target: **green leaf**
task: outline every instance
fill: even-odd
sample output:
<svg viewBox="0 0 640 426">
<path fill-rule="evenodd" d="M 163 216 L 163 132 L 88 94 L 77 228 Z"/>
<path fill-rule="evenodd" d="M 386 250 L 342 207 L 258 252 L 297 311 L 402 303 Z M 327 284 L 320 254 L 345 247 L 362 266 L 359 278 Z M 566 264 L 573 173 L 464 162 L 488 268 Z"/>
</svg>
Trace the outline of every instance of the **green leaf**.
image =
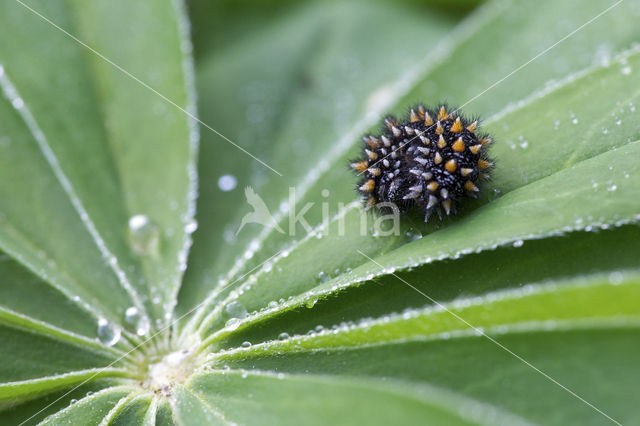
<svg viewBox="0 0 640 426">
<path fill-rule="evenodd" d="M 28 317 L 86 336 L 93 338 L 97 337 L 97 328 L 90 313 L 84 310 L 69 300 L 62 293 L 45 281 L 30 273 L 6 255 L 0 255 L 0 306 L 4 309 L 20 313 Z"/>
<path fill-rule="evenodd" d="M 72 344 L 53 337 L 44 336 L 31 333 L 26 330 L 0 326 L 0 332 L 4 350 L 12 356 L 0 365 L 0 381 L 7 382 L 25 380 L 68 372 L 95 367 L 102 367 L 116 359 L 114 354 L 101 352 L 87 345 Z"/>
<path fill-rule="evenodd" d="M 495 422 L 507 422 L 511 424 L 526 424 L 519 418 L 506 415 L 493 407 L 460 397 L 445 390 L 428 387 L 420 387 L 403 382 L 396 383 L 378 380 L 348 380 L 327 376 L 278 375 L 258 372 L 218 372 L 197 375 L 177 394 L 178 417 L 184 424 L 223 424 L 231 422 L 245 424 L 311 424 L 344 423 L 343 413 L 350 412 L 353 418 L 368 424 L 408 424 L 418 418 L 429 424 L 489 424 Z"/>
<path fill-rule="evenodd" d="M 45 425 L 49 424 L 53 425 L 66 423 L 95 424 L 100 424 L 104 418 L 109 418 L 113 410 L 119 411 L 124 404 L 131 400 L 130 393 L 135 392 L 135 388 L 125 387 L 113 387 L 96 393 L 72 404 L 71 406 L 45 419 L 41 424 Z"/>
<path fill-rule="evenodd" d="M 380 95 L 373 95 L 407 69 L 406 50 L 395 48 L 412 40 L 439 40 L 452 26 L 451 18 L 431 10 L 418 15 L 411 7 L 354 2 L 315 5 L 294 11 L 254 36 L 207 58 L 198 69 L 202 114 L 213 127 L 284 174 L 282 178 L 209 131 L 203 131 L 202 153 L 200 157 L 201 192 L 198 217 L 199 225 L 181 295 L 185 311 L 204 299 L 216 284 L 229 282 L 255 262 L 248 257 L 264 260 L 278 250 L 273 244 L 265 258 L 250 240 L 258 233 L 266 237 L 267 230 L 262 231 L 253 223 L 239 233 L 240 219 L 248 210 L 242 189 L 249 184 L 267 202 L 277 200 L 270 210 L 279 215 L 280 201 L 287 201 L 289 187 L 299 184 L 290 167 L 309 169 L 314 168 L 317 149 L 328 150 L 338 139 L 351 130 L 351 122 L 358 119 Z M 225 174 L 232 174 L 239 182 L 236 191 L 224 192 L 217 186 L 218 179 Z M 392 32 L 378 32 L 371 29 L 388 25 L 390 15 L 404 24 Z M 230 105 L 219 99 L 235 99 Z M 347 167 L 345 162 L 339 166 L 340 172 Z M 288 158 L 284 161 L 277 159 L 283 155 Z M 220 208 L 221 205 L 240 208 Z"/>
<path fill-rule="evenodd" d="M 29 400 L 16 405 L 9 403 L 5 406 L 1 406 L 0 410 L 3 420 L 10 424 L 18 424 L 23 423 L 29 425 L 37 424 L 49 416 L 62 410 L 81 399 L 88 397 L 107 388 L 121 385 L 120 379 L 103 379 L 90 382 L 81 386 L 74 386 L 73 390 L 65 390 L 48 394 L 44 396 Z"/>
<path fill-rule="evenodd" d="M 151 412 L 153 416 L 152 418 L 147 420 L 146 416 L 150 411 L 152 398 L 148 395 L 140 395 L 133 398 L 124 404 L 119 411 L 110 413 L 111 417 L 108 424 L 119 425 L 124 425 L 139 424 L 145 421 L 149 424 L 154 424 L 155 418 L 155 411 Z"/>
<path fill-rule="evenodd" d="M 497 173 L 491 186 L 503 196 L 481 207 L 462 219 L 421 239 L 392 251 L 377 261 L 392 269 L 406 269 L 437 260 L 450 258 L 503 245 L 589 227 L 625 223 L 637 220 L 638 209 L 632 176 L 639 174 L 632 158 L 638 154 L 634 143 L 583 162 L 587 158 L 628 143 L 621 135 L 640 136 L 640 127 L 633 118 L 633 103 L 640 95 L 640 85 L 623 101 L 620 109 L 617 93 L 628 88 L 629 82 L 620 78 L 620 66 L 640 66 L 640 54 L 634 51 L 623 55 L 609 66 L 592 69 L 553 90 L 536 95 L 516 109 L 489 121 L 497 140 L 521 139 L 527 161 L 523 162 L 523 149 L 518 146 L 518 154 L 505 143 L 496 145 L 494 153 L 500 160 L 500 169 L 512 172 Z M 319 232 L 330 234 L 320 239 L 305 238 L 291 249 L 297 256 L 277 257 L 259 272 L 262 284 L 256 286 L 250 279 L 225 301 L 234 300 L 250 311 L 263 307 L 271 300 L 293 297 L 289 306 L 298 306 L 314 302 L 320 296 L 351 284 L 369 280 L 380 274 L 376 264 L 370 262 L 348 273 L 340 275 L 341 270 L 363 263 L 371 253 L 379 253 L 387 247 L 398 243 L 389 238 L 379 238 L 369 235 L 362 236 L 360 229 L 363 217 L 358 209 L 350 208 L 343 213 L 347 236 L 340 235 L 337 219 Z M 587 121 L 584 125 L 569 123 L 560 128 L 549 122 L 550 118 L 559 115 L 568 105 L 573 105 L 578 117 Z M 615 111 L 611 138 L 600 132 L 601 123 L 595 118 L 600 116 L 602 107 L 609 107 Z M 207 328 L 220 329 L 224 323 L 220 305 L 209 314 L 202 327 L 207 335 Z M 551 147 L 568 138 L 580 141 L 554 148 L 554 157 L 551 161 L 546 158 Z M 318 286 L 317 272 L 328 276 L 334 273 L 338 278 Z M 300 297 L 295 296 L 315 287 L 315 291 Z M 519 137 L 513 136 L 509 128 L 518 129 Z M 338 253 L 334 247 L 339 244 L 344 251 Z M 278 286 L 279 282 L 294 282 L 286 286 Z"/>
<path fill-rule="evenodd" d="M 571 282 L 532 286 L 463 299 L 435 307 L 324 330 L 305 336 L 294 336 L 280 342 L 274 341 L 219 355 L 215 362 L 234 369 L 245 368 L 293 373 L 351 375 L 396 378 L 420 383 L 427 382 L 502 407 L 508 411 L 540 423 L 586 422 L 601 421 L 596 411 L 574 396 L 582 397 L 622 423 L 633 422 L 634 415 L 622 401 L 633 388 L 637 375 L 632 365 L 638 353 L 637 338 L 640 315 L 638 308 L 640 280 L 636 273 L 605 277 L 597 276 Z M 621 372 L 627 368 L 634 370 L 628 379 Z"/>
<path fill-rule="evenodd" d="M 113 377 L 130 377 L 130 373 L 125 369 L 106 368 L 76 371 L 65 374 L 49 376 L 43 379 L 37 379 L 6 383 L 0 385 L 0 399 L 8 399 L 14 401 L 24 397 L 33 397 L 63 388 L 67 388 L 72 385 L 81 385 L 85 383 L 89 380 Z"/>
<path fill-rule="evenodd" d="M 123 310 L 132 305 L 145 315 L 163 319 L 165 312 L 172 310 L 183 270 L 194 211 L 195 187 L 194 167 L 197 132 L 185 110 L 194 111 L 189 58 L 183 52 L 187 45 L 177 4 L 168 0 L 151 5 L 126 2 L 11 2 L 2 5 L 3 20 L 1 37 L 13 40 L 0 50 L 0 63 L 4 64 L 3 89 L 17 110 L 10 113 L 3 105 L 3 132 L 11 147 L 11 153 L 3 155 L 4 191 L 13 195 L 20 189 L 8 183 L 16 182 L 28 189 L 22 200 L 13 196 L 8 207 L 3 206 L 2 249 L 13 254 L 41 277 L 61 275 L 59 286 L 86 303 L 104 307 L 104 315 L 120 323 Z M 155 228 L 157 248 L 147 235 L 131 243 L 128 229 L 130 217 L 144 214 Z M 90 297 L 80 293 L 95 282 Z M 138 24 L 122 26 L 122 16 Z M 46 197 L 33 192 L 38 188 L 48 193 Z"/>
<path fill-rule="evenodd" d="M 580 3 L 565 2 L 557 6 L 548 1 L 543 4 L 514 1 L 491 2 L 461 23 L 441 42 L 418 43 L 426 37 L 405 37 L 405 40 L 417 40 L 409 46 L 421 46 L 418 55 L 414 50 L 386 49 L 387 57 L 397 51 L 404 59 L 401 63 L 406 71 L 378 86 L 359 107 L 359 113 L 348 119 L 323 110 L 316 114 L 317 96 L 309 99 L 303 98 L 296 108 L 297 113 L 278 134 L 275 158 L 269 163 L 286 176 L 285 184 L 280 183 L 281 178 L 263 169 L 264 178 L 258 176 L 253 180 L 258 192 L 273 212 L 277 212 L 282 202 L 288 202 L 287 186 L 296 186 L 297 212 L 308 202 L 316 202 L 316 207 L 305 216 L 312 226 L 320 224 L 322 219 L 320 204 L 325 200 L 320 193 L 325 189 L 331 193 L 330 217 L 334 215 L 340 202 L 347 204 L 355 198 L 351 186 L 344 183 L 355 181 L 345 164 L 355 155 L 358 138 L 368 129 L 377 125 L 381 116 L 392 108 L 398 113 L 404 113 L 408 105 L 419 101 L 434 103 L 444 100 L 463 104 L 609 7 L 611 2 L 603 1 L 591 2 L 587 8 Z M 624 17 L 634 13 L 633 3 L 622 3 L 581 30 L 475 100 L 464 111 L 488 116 L 542 87 L 549 79 L 565 77 L 593 64 L 607 63 L 615 53 L 629 47 L 638 36 L 638 30 Z M 224 266 L 209 275 L 220 274 L 231 266 L 232 274 L 222 275 L 228 283 L 291 244 L 290 237 L 268 229 L 254 235 L 254 240 L 227 249 L 223 258 Z M 344 118 L 349 124 L 333 134 L 327 134 L 327 128 Z M 556 25 L 547 18 L 551 14 L 565 17 L 560 25 Z M 234 228 L 240 225 L 241 212 L 233 223 Z M 307 234 L 298 226 L 295 236 Z M 289 230 L 286 216 L 282 224 L 284 230 Z M 510 48 L 490 49 L 506 43 Z M 406 28 L 405 19 L 397 27 Z M 562 111 L 568 121 L 570 111 Z M 615 35 L 609 30 L 616 26 Z"/>
<path fill-rule="evenodd" d="M 638 2 L 494 0 L 459 19 L 472 0 L 428 1 L 277 2 L 266 6 L 252 0 L 213 3 L 191 0 L 198 70 L 194 69 L 183 0 L 149 2 L 57 0 L 18 0 L 0 4 L 0 66 L 0 343 L 4 361 L 0 366 L 0 417 L 9 424 L 362 424 L 588 424 L 640 422 L 632 397 L 639 382 L 640 256 L 640 122 L 636 110 L 639 95 Z M 378 215 L 363 214 L 348 164 L 361 150 L 360 136 L 375 130 L 384 114 L 403 115 L 416 101 L 434 105 L 445 101 L 483 119 L 482 126 L 494 139 L 495 172 L 477 200 L 466 203 L 457 216 L 427 224 L 408 213 L 391 236 L 373 228 Z M 244 222 L 252 206 L 249 193 L 262 200 L 276 219 L 277 228 Z M 306 222 L 290 222 L 290 212 L 305 212 Z M 194 75 L 197 80 L 199 114 L 196 119 Z M 198 152 L 199 122 L 204 146 Z"/>
<path fill-rule="evenodd" d="M 528 241 L 517 249 L 508 246 L 466 255 L 454 261 L 436 261 L 406 270 L 395 271 L 393 275 L 385 274 L 364 285 L 351 285 L 340 290 L 336 297 L 303 298 L 305 302 L 288 310 L 260 318 L 256 323 L 242 324 L 234 332 L 223 335 L 216 345 L 226 348 L 236 348 L 246 341 L 254 343 L 277 339 L 282 332 L 290 334 L 304 334 L 317 328 L 329 327 L 344 322 L 356 322 L 364 318 L 373 318 L 410 309 L 421 308 L 433 302 L 425 298 L 416 296 L 416 290 L 404 284 L 398 277 L 437 301 L 447 301 L 460 297 L 478 296 L 487 292 L 550 281 L 560 281 L 584 274 L 610 274 L 616 278 L 618 271 L 637 267 L 640 250 L 640 228 L 636 225 L 628 225 L 617 228 L 595 232 L 576 232 L 560 236 Z"/>
</svg>

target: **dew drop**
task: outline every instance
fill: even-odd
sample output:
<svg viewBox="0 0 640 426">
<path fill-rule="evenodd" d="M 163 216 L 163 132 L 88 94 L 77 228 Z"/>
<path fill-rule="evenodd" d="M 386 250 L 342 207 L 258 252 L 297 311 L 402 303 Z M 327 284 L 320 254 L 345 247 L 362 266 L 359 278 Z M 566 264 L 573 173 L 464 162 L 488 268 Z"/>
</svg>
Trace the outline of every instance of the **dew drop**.
<svg viewBox="0 0 640 426">
<path fill-rule="evenodd" d="M 608 279 L 610 284 L 615 285 L 620 285 L 623 281 L 624 278 L 622 273 L 617 271 L 615 272 L 610 273 Z"/>
<path fill-rule="evenodd" d="M 610 185 L 607 189 L 607 191 L 612 192 L 617 190 L 617 185 L 614 184 Z"/>
<path fill-rule="evenodd" d="M 290 335 L 288 333 L 284 332 L 283 332 L 279 334 L 278 339 L 279 340 L 285 340 L 290 338 Z"/>
<path fill-rule="evenodd" d="M 129 241 L 134 252 L 139 255 L 145 255 L 156 251 L 159 243 L 159 233 L 158 229 L 151 221 L 148 216 L 139 214 L 141 215 L 135 215 L 130 218 L 128 223 L 129 229 Z"/>
<path fill-rule="evenodd" d="M 305 306 L 310 309 L 314 307 L 318 300 L 318 298 L 316 297 L 311 297 L 305 301 Z"/>
<path fill-rule="evenodd" d="M 125 312 L 125 321 L 129 324 L 135 324 L 139 318 L 140 317 L 139 312 L 137 307 L 133 306 L 128 308 L 127 308 Z"/>
<path fill-rule="evenodd" d="M 225 323 L 225 327 L 231 330 L 233 330 L 237 329 L 240 324 L 240 319 L 236 318 L 231 318 Z"/>
<path fill-rule="evenodd" d="M 524 243 L 523 240 L 517 240 L 513 242 L 513 247 L 517 248 L 522 247 Z"/>
<path fill-rule="evenodd" d="M 110 323 L 107 319 L 103 318 L 99 318 L 98 323 L 98 328 L 97 332 L 98 338 L 102 343 L 108 346 L 113 346 L 120 340 L 121 336 L 121 329 L 117 325 Z"/>
<path fill-rule="evenodd" d="M 322 283 L 327 282 L 330 278 L 328 274 L 327 274 L 323 271 L 322 271 L 318 273 L 318 280 Z"/>
<path fill-rule="evenodd" d="M 150 325 L 148 319 L 142 316 L 139 311 L 137 307 L 132 306 L 128 308 L 125 312 L 125 323 L 132 327 L 135 331 L 138 336 L 142 336 L 146 335 L 149 331 Z"/>
<path fill-rule="evenodd" d="M 241 345 L 241 347 L 246 348 L 247 348 L 251 347 L 251 343 L 248 341 L 244 341 Z"/>
<path fill-rule="evenodd" d="M 235 176 L 227 174 L 220 176 L 218 180 L 218 185 L 219 189 L 225 192 L 227 192 L 231 191 L 236 188 L 237 184 L 237 180 Z"/>
<path fill-rule="evenodd" d="M 17 97 L 12 100 L 12 104 L 15 109 L 20 109 L 24 107 L 24 102 L 22 98 Z"/>
<path fill-rule="evenodd" d="M 422 238 L 423 237 L 422 233 L 418 230 L 412 230 L 407 232 L 406 232 L 405 236 L 406 235 L 408 242 L 412 242 Z"/>
<path fill-rule="evenodd" d="M 246 309 L 242 304 L 237 301 L 231 301 L 225 308 L 226 313 L 232 318 L 242 319 L 248 316 L 248 313 Z"/>
<path fill-rule="evenodd" d="M 197 230 L 198 226 L 198 224 L 196 220 L 191 220 L 185 225 L 184 229 L 187 234 L 191 234 Z"/>
</svg>

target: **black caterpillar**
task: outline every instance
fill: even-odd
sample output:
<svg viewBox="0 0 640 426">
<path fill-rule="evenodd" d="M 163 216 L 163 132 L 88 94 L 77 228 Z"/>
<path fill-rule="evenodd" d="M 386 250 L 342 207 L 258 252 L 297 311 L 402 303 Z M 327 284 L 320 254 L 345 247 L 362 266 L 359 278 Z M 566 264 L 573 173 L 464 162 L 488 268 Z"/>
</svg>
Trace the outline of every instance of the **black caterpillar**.
<svg viewBox="0 0 640 426">
<path fill-rule="evenodd" d="M 381 136 L 363 136 L 364 145 L 362 158 L 352 162 L 351 167 L 362 177 L 357 189 L 364 197 L 365 208 L 369 209 L 382 203 L 394 203 L 402 213 L 414 208 L 422 209 L 426 223 L 433 212 L 437 212 L 439 216 L 454 214 L 465 195 L 476 198 L 480 190 L 478 186 L 480 181 L 488 179 L 494 163 L 487 155 L 488 145 L 493 141 L 486 134 L 478 134 L 478 121 L 467 120 L 455 110 L 449 113 L 445 105 L 434 111 L 420 105 L 410 110 L 409 119 L 401 123 L 393 117 L 386 117 Z"/>
</svg>

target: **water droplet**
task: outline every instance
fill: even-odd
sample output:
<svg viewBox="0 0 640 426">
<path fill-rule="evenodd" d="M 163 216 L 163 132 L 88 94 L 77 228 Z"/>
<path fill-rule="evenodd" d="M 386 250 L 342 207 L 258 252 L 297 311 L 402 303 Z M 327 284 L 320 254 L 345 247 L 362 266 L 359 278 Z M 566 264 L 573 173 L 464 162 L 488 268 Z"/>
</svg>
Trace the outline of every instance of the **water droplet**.
<svg viewBox="0 0 640 426">
<path fill-rule="evenodd" d="M 141 316 L 139 311 L 137 307 L 132 306 L 128 308 L 125 312 L 125 322 L 129 325 L 134 328 L 137 335 L 142 336 L 146 335 L 149 331 L 150 325 L 148 319 L 145 317 Z"/>
<path fill-rule="evenodd" d="M 134 252 L 139 255 L 149 254 L 157 250 L 159 239 L 159 232 L 157 228 L 146 215 L 135 215 L 130 218 L 128 223 L 129 229 L 129 241 Z"/>
<path fill-rule="evenodd" d="M 607 191 L 612 192 L 617 190 L 617 185 L 614 184 L 610 185 L 607 189 Z"/>
<path fill-rule="evenodd" d="M 602 134 L 606 135 L 608 133 L 608 129 L 607 128 L 603 128 L 602 130 Z"/>
<path fill-rule="evenodd" d="M 289 334 L 285 332 L 279 333 L 278 340 L 285 340 L 290 338 Z"/>
<path fill-rule="evenodd" d="M 622 68 L 621 69 L 621 73 L 624 75 L 630 75 L 632 70 L 630 66 L 626 66 Z"/>
<path fill-rule="evenodd" d="M 326 282 L 331 278 L 323 271 L 322 271 L 318 273 L 318 280 L 322 283 Z"/>
<path fill-rule="evenodd" d="M 135 324 L 139 317 L 139 312 L 137 307 L 133 306 L 128 308 L 127 308 L 125 312 L 125 321 L 130 324 Z"/>
<path fill-rule="evenodd" d="M 614 285 L 618 285 L 622 283 L 624 278 L 623 274 L 620 272 L 615 271 L 617 272 L 614 272 L 610 273 L 608 279 L 610 284 Z"/>
<path fill-rule="evenodd" d="M 24 106 L 24 102 L 22 98 L 17 97 L 12 100 L 12 104 L 14 108 L 19 109 L 23 108 Z"/>
<path fill-rule="evenodd" d="M 108 346 L 113 346 L 120 340 L 121 336 L 121 329 L 117 325 L 110 323 L 107 319 L 103 318 L 99 318 L 98 323 L 98 328 L 97 332 L 98 338 L 102 343 Z"/>
<path fill-rule="evenodd" d="M 192 219 L 186 224 L 184 229 L 187 234 L 191 234 L 197 230 L 198 226 L 198 224 L 196 220 Z"/>
<path fill-rule="evenodd" d="M 305 301 L 305 306 L 310 309 L 314 307 L 318 300 L 318 298 L 316 297 L 311 297 Z"/>
<path fill-rule="evenodd" d="M 249 341 L 244 341 L 241 345 L 243 348 L 247 348 L 251 347 L 251 343 Z"/>
<path fill-rule="evenodd" d="M 246 309 L 242 304 L 237 301 L 231 301 L 225 308 L 226 313 L 232 318 L 242 319 L 248 316 L 248 313 Z"/>
<path fill-rule="evenodd" d="M 218 185 L 219 189 L 225 192 L 227 192 L 231 191 L 236 188 L 237 184 L 237 180 L 235 176 L 227 174 L 220 176 L 218 180 Z"/>
<path fill-rule="evenodd" d="M 517 240 L 513 242 L 513 247 L 517 248 L 522 247 L 524 243 L 523 240 Z"/>
<path fill-rule="evenodd" d="M 240 324 L 240 319 L 236 318 L 231 318 L 225 323 L 225 327 L 231 330 L 235 330 Z"/>
<path fill-rule="evenodd" d="M 278 303 L 275 301 L 270 301 L 267 306 L 268 308 L 273 309 L 278 307 Z"/>
<path fill-rule="evenodd" d="M 412 242 L 422 238 L 423 237 L 422 233 L 418 230 L 412 230 L 407 232 L 406 231 L 406 236 L 409 242 Z"/>
</svg>

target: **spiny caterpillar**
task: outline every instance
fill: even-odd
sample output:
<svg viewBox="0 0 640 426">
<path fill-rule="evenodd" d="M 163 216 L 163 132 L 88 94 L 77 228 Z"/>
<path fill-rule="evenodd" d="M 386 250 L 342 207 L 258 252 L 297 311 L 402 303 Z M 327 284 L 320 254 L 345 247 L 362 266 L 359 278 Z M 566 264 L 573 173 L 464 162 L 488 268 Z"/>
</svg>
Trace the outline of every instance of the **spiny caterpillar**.
<svg viewBox="0 0 640 426">
<path fill-rule="evenodd" d="M 364 136 L 363 156 L 350 165 L 362 177 L 357 189 L 364 196 L 365 210 L 384 203 L 394 203 L 402 213 L 416 207 L 423 210 L 425 223 L 435 210 L 441 218 L 443 213 L 447 215 L 455 214 L 458 206 L 465 195 L 476 198 L 479 191 L 478 182 L 489 178 L 493 163 L 487 155 L 487 148 L 492 140 L 484 134 L 478 134 L 478 120 L 472 122 L 454 111 L 448 112 L 445 104 L 435 111 L 419 105 L 411 109 L 408 120 L 400 123 L 393 117 L 385 118 L 381 136 Z"/>
</svg>

